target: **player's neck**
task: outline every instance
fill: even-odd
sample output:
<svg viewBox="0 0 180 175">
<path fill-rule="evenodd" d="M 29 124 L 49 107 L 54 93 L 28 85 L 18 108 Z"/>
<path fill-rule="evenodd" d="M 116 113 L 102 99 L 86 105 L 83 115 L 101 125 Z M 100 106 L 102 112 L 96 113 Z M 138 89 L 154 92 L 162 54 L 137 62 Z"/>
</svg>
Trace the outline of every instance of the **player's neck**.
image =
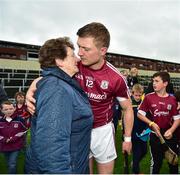
<svg viewBox="0 0 180 175">
<path fill-rule="evenodd" d="M 88 67 L 94 70 L 98 70 L 102 68 L 105 62 L 105 60 L 103 59 L 98 62 L 94 64 L 93 64 L 90 66 Z"/>
<path fill-rule="evenodd" d="M 160 97 L 168 97 L 169 94 L 167 93 L 165 89 L 163 89 L 161 90 L 156 92 L 156 94 Z"/>
<path fill-rule="evenodd" d="M 24 105 L 20 103 L 19 103 L 17 104 L 18 108 L 20 108 Z"/>
</svg>

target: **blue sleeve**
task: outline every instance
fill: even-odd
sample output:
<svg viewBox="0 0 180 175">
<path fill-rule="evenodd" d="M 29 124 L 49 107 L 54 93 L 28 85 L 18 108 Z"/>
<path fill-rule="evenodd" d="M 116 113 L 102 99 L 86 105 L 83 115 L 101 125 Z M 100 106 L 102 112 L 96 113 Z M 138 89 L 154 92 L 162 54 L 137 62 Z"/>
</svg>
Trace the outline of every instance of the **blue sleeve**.
<svg viewBox="0 0 180 175">
<path fill-rule="evenodd" d="M 52 174 L 61 174 L 72 173 L 70 163 L 71 163 L 70 150 L 70 137 L 71 133 L 72 113 L 73 113 L 72 106 L 72 97 L 62 88 L 57 90 L 55 89 L 53 93 L 49 94 L 50 90 L 44 90 L 42 94 L 38 97 L 39 101 L 37 101 L 37 107 L 38 113 L 36 125 L 37 131 L 35 136 L 36 138 L 36 151 L 38 159 L 38 162 L 40 166 L 39 168 L 42 173 Z"/>
</svg>

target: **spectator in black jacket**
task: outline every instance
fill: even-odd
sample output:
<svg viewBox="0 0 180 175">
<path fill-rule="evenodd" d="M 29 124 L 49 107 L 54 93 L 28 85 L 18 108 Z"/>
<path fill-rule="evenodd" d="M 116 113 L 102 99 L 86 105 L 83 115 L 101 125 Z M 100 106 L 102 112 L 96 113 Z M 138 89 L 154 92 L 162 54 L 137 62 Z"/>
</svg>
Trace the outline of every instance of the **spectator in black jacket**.
<svg viewBox="0 0 180 175">
<path fill-rule="evenodd" d="M 128 86 L 130 89 L 131 90 L 133 86 L 139 82 L 138 79 L 138 69 L 136 67 L 132 67 L 131 69 L 130 67 L 129 75 L 127 76 L 127 80 Z"/>
</svg>

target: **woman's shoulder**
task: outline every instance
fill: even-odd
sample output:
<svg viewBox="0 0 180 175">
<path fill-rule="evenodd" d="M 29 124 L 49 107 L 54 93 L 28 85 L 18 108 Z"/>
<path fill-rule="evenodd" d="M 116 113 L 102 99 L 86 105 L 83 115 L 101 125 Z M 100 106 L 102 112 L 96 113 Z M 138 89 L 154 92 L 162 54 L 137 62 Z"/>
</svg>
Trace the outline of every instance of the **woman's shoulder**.
<svg viewBox="0 0 180 175">
<path fill-rule="evenodd" d="M 49 94 L 58 92 L 59 91 L 63 93 L 69 93 L 74 90 L 73 89 L 72 86 L 71 86 L 66 82 L 59 78 L 55 76 L 50 76 L 46 77 L 43 77 L 38 83 L 37 87 L 37 91 L 47 93 Z"/>
</svg>

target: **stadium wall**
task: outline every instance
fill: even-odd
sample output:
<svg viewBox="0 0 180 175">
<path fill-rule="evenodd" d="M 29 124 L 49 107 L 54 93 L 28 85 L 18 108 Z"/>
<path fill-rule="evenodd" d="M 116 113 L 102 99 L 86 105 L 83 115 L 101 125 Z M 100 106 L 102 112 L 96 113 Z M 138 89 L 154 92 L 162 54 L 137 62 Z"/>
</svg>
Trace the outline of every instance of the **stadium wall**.
<svg viewBox="0 0 180 175">
<path fill-rule="evenodd" d="M 28 70 L 40 70 L 40 65 L 38 61 L 34 61 L 22 60 L 16 60 L 0 59 L 0 68 L 5 69 L 13 69 Z"/>
<path fill-rule="evenodd" d="M 12 69 L 29 70 L 40 70 L 40 65 L 38 61 L 34 61 L 30 60 L 32 61 L 24 60 L 14 60 L 0 59 L 0 68 L 5 69 Z M 139 75 L 142 76 L 144 75 L 151 76 L 156 72 L 158 71 L 144 70 L 139 70 Z M 180 78 L 180 73 L 170 73 L 171 77 Z M 119 71 L 124 70 L 125 70 L 124 68 L 120 68 L 116 67 Z M 128 70 L 127 68 L 126 70 Z"/>
<path fill-rule="evenodd" d="M 158 71 L 144 70 L 142 70 L 138 69 L 138 75 L 141 76 L 151 76 Z M 180 78 L 180 73 L 169 73 L 171 77 L 178 78 Z M 129 69 L 120 68 L 116 67 L 119 71 L 124 70 L 130 71 L 129 70 Z"/>
</svg>

